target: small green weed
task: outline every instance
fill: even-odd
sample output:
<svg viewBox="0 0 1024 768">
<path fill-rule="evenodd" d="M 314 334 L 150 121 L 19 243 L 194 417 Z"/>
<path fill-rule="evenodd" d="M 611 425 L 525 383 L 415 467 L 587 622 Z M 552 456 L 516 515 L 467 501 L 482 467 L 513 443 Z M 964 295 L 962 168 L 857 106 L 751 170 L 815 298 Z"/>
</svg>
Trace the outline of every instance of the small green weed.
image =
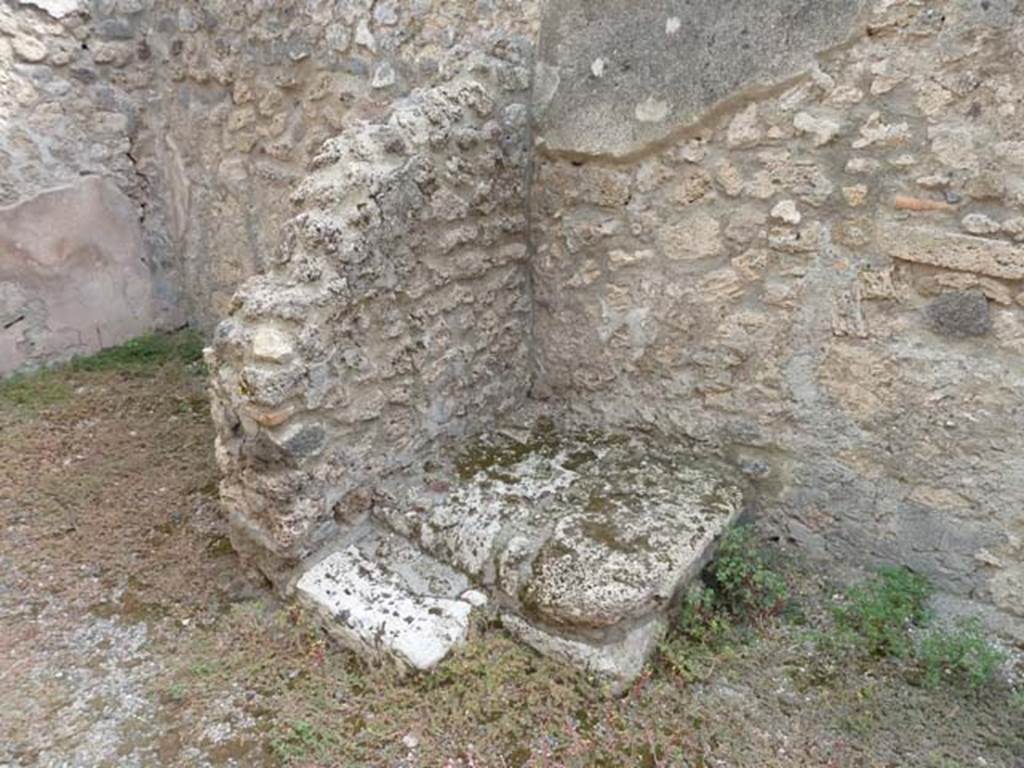
<svg viewBox="0 0 1024 768">
<path fill-rule="evenodd" d="M 270 744 L 271 749 L 275 756 L 287 764 L 291 764 L 296 761 L 303 761 L 323 756 L 335 742 L 335 737 L 329 732 L 324 729 L 304 720 L 296 720 L 285 724 L 283 732 L 271 739 Z"/>
<path fill-rule="evenodd" d="M 777 614 L 784 606 L 788 593 L 785 581 L 780 574 L 771 568 L 766 552 L 757 545 L 752 528 L 748 526 L 739 526 L 729 530 L 724 536 L 716 559 L 709 568 L 709 575 L 714 586 L 718 606 L 734 616 L 760 621 Z"/>
<path fill-rule="evenodd" d="M 953 628 L 936 628 L 924 630 L 932 618 L 927 606 L 932 590 L 927 579 L 905 568 L 884 568 L 863 583 L 847 590 L 844 603 L 833 608 L 835 626 L 833 634 L 823 634 L 818 644 L 821 649 L 831 651 L 833 656 L 853 653 L 876 659 L 894 658 L 905 662 L 904 671 L 912 677 L 920 676 L 927 686 L 936 687 L 947 684 L 978 689 L 992 681 L 1005 656 L 999 649 L 989 643 L 979 621 L 975 619 L 962 620 Z"/>
<path fill-rule="evenodd" d="M 1006 661 L 1006 654 L 987 641 L 980 623 L 977 619 L 964 619 L 951 629 L 935 629 L 928 632 L 921 641 L 917 650 L 918 662 L 922 668 L 926 684 L 932 687 L 938 687 L 944 683 L 965 684 L 975 689 L 981 688 L 993 679 L 998 669 Z"/>
<path fill-rule="evenodd" d="M 1024 714 L 1024 687 L 1012 691 L 1010 697 L 1010 703 L 1012 708 Z"/>
<path fill-rule="evenodd" d="M 203 660 L 193 665 L 190 670 L 193 675 L 200 678 L 212 677 L 217 671 L 217 665 L 215 662 Z"/>
<path fill-rule="evenodd" d="M 175 702 L 182 702 L 186 700 L 188 693 L 188 687 L 183 683 L 177 682 L 170 685 L 166 690 L 166 694 L 169 700 Z"/>
<path fill-rule="evenodd" d="M 843 642 L 850 643 L 876 658 L 892 657 L 907 658 L 914 650 L 912 638 L 908 631 L 911 626 L 923 626 L 930 619 L 926 604 L 932 590 L 927 579 L 904 568 L 885 568 L 863 584 L 847 590 L 845 602 L 834 609 L 834 617 Z"/>
<path fill-rule="evenodd" d="M 689 640 L 696 643 L 712 646 L 717 644 L 733 629 L 733 621 L 730 615 L 722 609 L 717 594 L 713 589 L 698 585 L 687 593 L 681 606 L 676 625 L 679 632 Z"/>
<path fill-rule="evenodd" d="M 716 559 L 708 568 L 705 575 L 707 586 L 695 586 L 685 594 L 674 629 L 661 649 L 663 659 L 674 672 L 689 681 L 706 679 L 719 661 L 730 654 L 730 643 L 742 639 L 740 630 L 746 625 L 763 623 L 770 617 L 778 614 L 786 602 L 788 592 L 784 578 L 771 568 L 766 553 L 757 545 L 752 529 L 747 525 L 729 530 L 724 536 Z"/>
<path fill-rule="evenodd" d="M 704 680 L 710 677 L 719 656 L 728 654 L 727 642 L 734 629 L 733 619 L 720 607 L 715 591 L 705 586 L 695 586 L 685 595 L 676 623 L 669 636 L 660 648 L 662 661 L 677 675 L 687 682 Z"/>
</svg>

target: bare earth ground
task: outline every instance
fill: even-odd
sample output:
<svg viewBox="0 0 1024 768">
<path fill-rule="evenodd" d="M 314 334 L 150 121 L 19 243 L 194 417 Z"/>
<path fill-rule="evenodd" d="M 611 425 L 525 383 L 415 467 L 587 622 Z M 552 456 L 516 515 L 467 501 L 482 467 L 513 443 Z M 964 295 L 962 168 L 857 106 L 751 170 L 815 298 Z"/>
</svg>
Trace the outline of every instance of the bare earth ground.
<svg viewBox="0 0 1024 768">
<path fill-rule="evenodd" d="M 196 366 L 174 356 L 141 364 L 55 372 L 0 393 L 0 766 L 758 766 L 910 766 L 925 768 L 1024 768 L 1024 696 L 1006 679 L 976 694 L 955 687 L 923 688 L 893 663 L 858 664 L 833 660 L 816 652 L 807 631 L 834 587 L 795 566 L 788 575 L 804 618 L 773 621 L 744 641 L 705 659 L 697 681 L 682 679 L 660 660 L 627 697 L 612 701 L 572 674 L 515 645 L 496 627 L 482 627 L 467 650 L 433 675 L 403 681 L 327 644 L 297 610 L 278 604 L 259 582 L 244 575 L 224 536 L 216 499 L 216 473 L 202 377 Z"/>
</svg>

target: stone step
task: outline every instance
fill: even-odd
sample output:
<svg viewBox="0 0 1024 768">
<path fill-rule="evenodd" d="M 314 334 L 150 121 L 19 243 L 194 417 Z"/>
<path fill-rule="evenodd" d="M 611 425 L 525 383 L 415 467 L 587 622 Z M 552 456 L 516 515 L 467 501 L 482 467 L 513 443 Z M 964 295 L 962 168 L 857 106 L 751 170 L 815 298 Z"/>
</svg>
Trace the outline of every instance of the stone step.
<svg viewBox="0 0 1024 768">
<path fill-rule="evenodd" d="M 445 658 L 452 649 L 466 640 L 473 610 L 487 601 L 483 594 L 470 589 L 466 578 L 428 556 L 400 537 L 372 525 L 366 525 L 348 535 L 310 562 L 294 584 L 298 599 L 317 614 L 327 632 L 345 646 L 370 659 L 393 662 L 402 670 L 429 670 Z"/>
<path fill-rule="evenodd" d="M 388 490 L 392 503 L 378 505 L 375 514 L 393 530 L 402 533 L 436 558 L 467 575 L 490 592 L 509 630 L 541 652 L 561 658 L 602 676 L 619 689 L 637 676 L 663 634 L 676 597 L 710 559 L 718 539 L 741 512 L 742 495 L 736 473 L 720 463 L 693 455 L 686 447 L 643 434 L 584 431 L 559 432 L 543 421 L 529 429 L 499 429 L 432 457 L 426 469 Z"/>
<path fill-rule="evenodd" d="M 712 556 L 716 542 L 741 511 L 742 496 L 735 472 L 720 463 L 693 455 L 686 447 L 639 433 L 558 432 L 543 422 L 530 429 L 499 429 L 432 455 L 422 470 L 409 473 L 384 490 L 372 516 L 309 561 L 294 585 L 300 599 L 319 614 L 326 629 L 345 645 L 371 658 L 389 659 L 406 669 L 429 670 L 466 639 L 473 609 L 489 602 L 509 631 L 540 652 L 583 668 L 621 691 L 638 676 L 666 630 L 675 599 Z"/>
</svg>

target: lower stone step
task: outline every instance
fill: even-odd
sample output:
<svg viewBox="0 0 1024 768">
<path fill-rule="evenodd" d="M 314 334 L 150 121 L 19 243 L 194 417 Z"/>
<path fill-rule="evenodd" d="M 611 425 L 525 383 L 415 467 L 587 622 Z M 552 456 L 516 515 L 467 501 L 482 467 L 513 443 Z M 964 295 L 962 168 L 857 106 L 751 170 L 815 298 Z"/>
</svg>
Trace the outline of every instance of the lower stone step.
<svg viewBox="0 0 1024 768">
<path fill-rule="evenodd" d="M 482 594 L 465 588 L 469 585 L 464 578 L 415 549 L 399 537 L 372 528 L 355 541 L 322 555 L 302 573 L 295 586 L 299 600 L 318 615 L 325 630 L 344 645 L 366 657 L 394 663 L 403 670 L 428 670 L 438 664 L 458 645 L 465 642 L 469 631 L 472 611 L 487 600 Z M 461 596 L 452 595 L 460 589 Z"/>
<path fill-rule="evenodd" d="M 559 660 L 584 671 L 595 678 L 615 695 L 621 693 L 640 676 L 647 661 L 654 652 L 667 630 L 667 621 L 664 616 L 655 615 L 616 636 L 586 639 L 568 636 L 550 628 L 532 623 L 517 615 L 506 613 L 501 618 L 503 627 L 514 636 L 541 654 Z"/>
</svg>

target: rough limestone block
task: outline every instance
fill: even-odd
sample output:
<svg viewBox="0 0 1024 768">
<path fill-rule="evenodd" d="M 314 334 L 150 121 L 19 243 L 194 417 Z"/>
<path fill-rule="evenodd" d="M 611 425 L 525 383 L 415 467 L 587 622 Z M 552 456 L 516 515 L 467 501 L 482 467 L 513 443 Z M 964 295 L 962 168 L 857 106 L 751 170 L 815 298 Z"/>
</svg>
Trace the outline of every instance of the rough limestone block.
<svg viewBox="0 0 1024 768">
<path fill-rule="evenodd" d="M 596 644 L 561 636 L 533 625 L 512 614 L 504 614 L 502 618 L 502 625 L 522 641 L 543 655 L 555 658 L 582 669 L 604 681 L 610 688 L 613 695 L 621 693 L 640 675 L 647 660 L 651 655 L 664 635 L 667 628 L 667 622 L 661 617 L 655 617 L 626 632 L 623 636 L 606 643 Z"/>
<path fill-rule="evenodd" d="M 892 257 L 901 260 L 1010 280 L 1024 279 L 1024 248 L 1001 240 L 990 239 L 932 229 L 894 226 L 887 229 L 881 241 Z"/>
<path fill-rule="evenodd" d="M 309 569 L 298 581 L 296 589 L 300 600 L 323 617 L 325 629 L 343 644 L 360 653 L 373 657 L 391 659 L 401 667 L 427 671 L 445 658 L 452 649 L 466 639 L 472 605 L 467 601 L 419 595 L 410 591 L 397 576 L 363 555 L 356 546 L 344 550 L 330 555 Z"/>
<path fill-rule="evenodd" d="M 433 556 L 465 572 L 497 593 L 497 602 L 534 628 L 526 640 L 544 652 L 557 647 L 557 654 L 587 668 L 598 667 L 610 678 L 627 679 L 636 672 L 652 642 L 634 637 L 635 628 L 664 620 L 677 593 L 701 571 L 722 532 L 734 521 L 742 508 L 742 494 L 729 469 L 694 456 L 682 445 L 639 434 L 560 431 L 541 423 L 531 431 L 501 430 L 474 440 L 440 461 L 428 476 L 408 481 L 396 504 L 375 509 L 389 525 L 416 541 Z M 626 649 L 614 650 L 627 634 L 631 638 Z"/>
</svg>

